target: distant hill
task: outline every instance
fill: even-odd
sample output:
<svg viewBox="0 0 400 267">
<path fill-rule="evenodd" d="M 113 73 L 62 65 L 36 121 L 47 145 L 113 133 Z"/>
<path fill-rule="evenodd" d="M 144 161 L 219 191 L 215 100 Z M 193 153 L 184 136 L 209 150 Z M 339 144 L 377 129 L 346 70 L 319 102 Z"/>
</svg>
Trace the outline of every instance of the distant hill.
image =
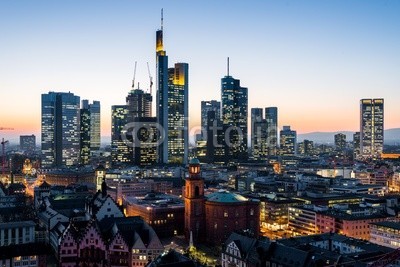
<svg viewBox="0 0 400 267">
<path fill-rule="evenodd" d="M 298 137 L 298 142 L 300 142 L 304 140 L 305 139 L 313 141 L 316 143 L 322 143 L 333 144 L 334 142 L 334 135 L 338 133 L 342 133 L 346 135 L 346 140 L 348 141 L 352 141 L 354 132 L 350 131 L 338 131 L 336 132 L 314 132 L 303 134 L 299 134 Z M 385 144 L 391 144 L 400 143 L 400 128 L 396 128 L 392 129 L 387 129 L 384 134 L 385 136 Z"/>
</svg>

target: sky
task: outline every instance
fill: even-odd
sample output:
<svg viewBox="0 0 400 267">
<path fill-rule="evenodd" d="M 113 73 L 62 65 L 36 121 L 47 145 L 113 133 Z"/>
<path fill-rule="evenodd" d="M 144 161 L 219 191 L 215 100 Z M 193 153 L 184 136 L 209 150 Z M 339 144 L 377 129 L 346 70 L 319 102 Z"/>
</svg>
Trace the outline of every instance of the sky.
<svg viewBox="0 0 400 267">
<path fill-rule="evenodd" d="M 339 0 L 213 1 L 133 1 L 88 0 L 82 1 L 0 0 L 0 127 L 13 127 L 14 131 L 0 131 L 0 137 L 14 139 L 21 134 L 36 134 L 40 143 L 41 95 L 50 91 L 71 92 L 85 99 L 101 101 L 102 136 L 109 136 L 111 127 L 111 105 L 125 104 L 125 98 L 131 88 L 134 64 L 137 60 L 136 82 L 140 82 L 140 88 L 147 90 L 149 86 L 149 77 L 146 65 L 149 61 L 151 73 L 155 80 L 155 31 L 160 28 L 160 9 L 164 8 L 164 45 L 171 67 L 174 62 L 189 62 L 189 122 L 192 129 L 200 125 L 200 100 L 220 99 L 221 78 L 226 75 L 226 59 L 230 56 L 230 75 L 241 80 L 241 85 L 249 89 L 249 114 L 252 107 L 278 106 L 279 127 L 289 125 L 299 133 L 319 131 L 357 131 L 359 127 L 359 101 L 363 98 L 385 98 L 385 129 L 400 127 L 400 7 L 400 1 Z M 152 95 L 155 103 L 155 85 Z"/>
</svg>

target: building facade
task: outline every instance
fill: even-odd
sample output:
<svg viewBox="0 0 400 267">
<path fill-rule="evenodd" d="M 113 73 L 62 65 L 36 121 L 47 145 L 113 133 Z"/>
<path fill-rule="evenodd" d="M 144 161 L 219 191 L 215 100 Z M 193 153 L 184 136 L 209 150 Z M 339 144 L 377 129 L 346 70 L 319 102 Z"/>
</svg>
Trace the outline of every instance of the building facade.
<svg viewBox="0 0 400 267">
<path fill-rule="evenodd" d="M 360 148 L 361 156 L 365 158 L 379 158 L 383 152 L 384 132 L 384 99 L 360 99 Z"/>
<path fill-rule="evenodd" d="M 278 112 L 277 107 L 268 107 L 266 108 L 265 109 L 265 118 L 267 125 L 267 153 L 269 156 L 273 156 L 277 155 L 278 149 Z"/>
<path fill-rule="evenodd" d="M 20 138 L 20 149 L 26 151 L 35 151 L 36 149 L 36 136 L 32 134 L 33 135 L 21 135 Z"/>
<path fill-rule="evenodd" d="M 201 101 L 201 122 L 202 140 L 207 140 L 208 119 L 208 112 L 211 111 L 215 112 L 215 116 L 216 120 L 221 118 L 221 102 L 216 100 L 212 100 L 208 101 Z"/>
<path fill-rule="evenodd" d="M 247 160 L 248 156 L 247 145 L 248 128 L 247 124 L 248 120 L 248 89 L 240 85 L 240 79 L 235 79 L 228 75 L 221 79 L 221 105 L 223 130 L 225 134 L 225 156 L 227 161 L 240 161 Z"/>
<path fill-rule="evenodd" d="M 283 126 L 283 128 L 280 132 L 280 155 L 287 156 L 293 156 L 297 154 L 297 135 L 296 131 L 290 129 L 290 126 Z"/>
<path fill-rule="evenodd" d="M 80 97 L 76 96 L 72 93 L 54 92 L 50 92 L 46 94 L 42 94 L 41 107 L 42 107 L 41 118 L 41 145 L 43 158 L 42 159 L 42 167 L 55 167 L 76 165 L 79 163 L 80 153 Z"/>
</svg>

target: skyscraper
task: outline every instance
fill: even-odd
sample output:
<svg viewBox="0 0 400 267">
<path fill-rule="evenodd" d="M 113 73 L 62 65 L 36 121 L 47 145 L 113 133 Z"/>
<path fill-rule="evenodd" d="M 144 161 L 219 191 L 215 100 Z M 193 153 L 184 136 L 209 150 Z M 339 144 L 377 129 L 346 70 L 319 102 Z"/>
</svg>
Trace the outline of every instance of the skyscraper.
<svg viewBox="0 0 400 267">
<path fill-rule="evenodd" d="M 335 147 L 337 151 L 344 151 L 344 150 L 346 147 L 346 135 L 342 133 L 339 133 L 334 135 L 334 139 Z"/>
<path fill-rule="evenodd" d="M 174 68 L 169 68 L 168 71 L 169 75 L 168 84 L 169 89 L 168 94 L 168 163 L 181 164 L 186 164 L 188 156 L 188 142 L 189 138 L 188 133 L 188 63 L 176 63 Z"/>
<path fill-rule="evenodd" d="M 201 101 L 201 120 L 202 138 L 207 141 L 207 124 L 208 118 L 207 120 L 208 112 L 210 111 L 214 111 L 215 113 L 215 118 L 220 119 L 221 117 L 221 102 L 220 102 L 216 100 L 212 100 L 208 101 Z"/>
<path fill-rule="evenodd" d="M 31 152 L 36 150 L 36 139 L 35 135 L 31 134 L 33 135 L 21 135 L 20 138 L 20 149 L 24 151 L 28 151 Z"/>
<path fill-rule="evenodd" d="M 160 163 L 168 163 L 168 132 L 167 134 L 168 126 L 168 57 L 164 49 L 163 42 L 163 17 L 161 17 L 161 29 L 156 32 L 156 66 L 157 70 L 156 75 L 156 84 L 157 88 L 156 95 L 156 111 L 157 123 L 165 130 L 161 134 L 161 139 L 164 141 L 160 143 L 158 154 Z"/>
<path fill-rule="evenodd" d="M 88 100 L 82 100 L 82 103 L 80 111 L 80 163 L 84 165 L 88 164 L 89 163 L 91 148 L 91 113 L 89 107 Z"/>
<path fill-rule="evenodd" d="M 150 93 L 146 93 L 141 89 L 135 89 L 131 88 L 133 89 L 131 90 L 126 98 L 126 104 L 128 108 L 129 116 L 128 114 L 129 119 L 127 120 L 132 121 L 136 118 L 151 117 L 151 115 L 152 97 Z"/>
<path fill-rule="evenodd" d="M 128 109 L 127 105 L 113 105 L 112 108 L 112 112 L 111 117 L 112 121 L 111 132 L 111 155 L 113 164 L 117 164 L 132 163 L 133 161 L 132 156 L 133 152 L 133 148 L 127 143 L 133 140 L 127 140 L 128 136 L 127 134 L 127 130 L 125 127 L 128 122 Z"/>
<path fill-rule="evenodd" d="M 379 158 L 383 151 L 384 133 L 384 99 L 360 99 L 360 148 L 361 156 L 365 158 Z"/>
<path fill-rule="evenodd" d="M 168 57 L 163 45 L 163 16 L 161 22 L 161 29 L 156 32 L 156 55 L 157 81 L 156 108 L 157 122 L 164 130 L 159 137 L 163 140 L 160 144 L 158 153 L 159 157 L 159 162 L 164 163 L 175 163 L 186 164 L 188 155 L 188 67 L 188 63 L 176 63 L 174 68 L 168 68 Z"/>
<path fill-rule="evenodd" d="M 254 160 L 266 160 L 267 132 L 267 125 L 266 121 L 263 117 L 263 108 L 252 108 L 251 111 L 251 158 Z"/>
<path fill-rule="evenodd" d="M 225 157 L 230 161 L 239 161 L 248 159 L 247 150 L 247 137 L 248 131 L 247 127 L 248 105 L 248 89 L 240 86 L 240 80 L 236 79 L 229 75 L 229 58 L 228 60 L 228 72 L 225 77 L 221 79 L 221 99 L 222 117 L 223 129 L 225 133 Z"/>
<path fill-rule="evenodd" d="M 89 104 L 90 118 L 90 145 L 91 151 L 100 149 L 101 141 L 101 129 L 100 110 L 101 112 L 100 105 L 100 101 L 93 101 L 93 103 Z"/>
<path fill-rule="evenodd" d="M 265 109 L 265 118 L 267 125 L 267 155 L 269 156 L 273 156 L 277 155 L 278 141 L 278 112 L 277 107 L 268 107 L 266 108 Z"/>
<path fill-rule="evenodd" d="M 47 94 L 42 94 L 41 107 L 42 105 L 41 126 L 41 131 L 42 163 L 42 167 L 58 167 L 75 165 L 79 163 L 80 147 L 80 97 L 70 93 L 54 92 L 50 92 Z"/>
<path fill-rule="evenodd" d="M 296 131 L 290 129 L 290 126 L 283 126 L 283 128 L 280 132 L 280 155 L 287 156 L 293 156 L 297 154 L 297 135 Z"/>
</svg>

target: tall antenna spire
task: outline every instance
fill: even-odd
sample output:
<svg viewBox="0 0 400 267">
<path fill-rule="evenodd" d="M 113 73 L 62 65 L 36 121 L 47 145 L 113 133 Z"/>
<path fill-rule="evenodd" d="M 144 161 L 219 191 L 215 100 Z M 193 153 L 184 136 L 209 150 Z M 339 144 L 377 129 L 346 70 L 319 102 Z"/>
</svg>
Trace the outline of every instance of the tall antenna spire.
<svg viewBox="0 0 400 267">
<path fill-rule="evenodd" d="M 227 76 L 229 76 L 229 57 L 227 57 Z"/>
<path fill-rule="evenodd" d="M 133 78 L 132 83 L 132 89 L 134 89 L 135 83 L 136 69 L 137 65 L 137 61 L 135 61 L 134 70 Z"/>
<path fill-rule="evenodd" d="M 161 32 L 163 29 L 163 7 L 161 10 Z"/>
</svg>

